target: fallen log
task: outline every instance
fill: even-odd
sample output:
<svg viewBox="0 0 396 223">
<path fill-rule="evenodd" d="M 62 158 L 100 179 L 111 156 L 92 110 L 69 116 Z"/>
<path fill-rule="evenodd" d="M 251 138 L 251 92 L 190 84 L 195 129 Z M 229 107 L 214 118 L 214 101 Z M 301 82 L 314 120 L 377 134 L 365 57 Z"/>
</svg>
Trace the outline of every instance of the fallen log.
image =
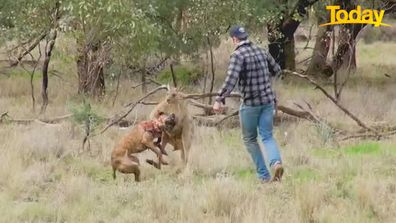
<svg viewBox="0 0 396 223">
<path fill-rule="evenodd" d="M 396 135 L 396 126 L 392 127 L 382 127 L 376 126 L 372 128 L 374 128 L 377 130 L 377 134 L 369 132 L 358 131 L 353 133 L 344 133 L 341 138 L 340 141 L 345 141 L 355 139 L 368 139 L 381 140 L 381 139 L 395 135 Z"/>
<path fill-rule="evenodd" d="M 35 119 L 15 119 L 8 115 L 8 112 L 5 113 L 3 113 L 0 117 L 0 123 L 12 123 L 25 125 L 30 124 L 34 122 L 36 123 L 49 124 L 56 124 L 68 119 L 72 117 L 74 115 L 70 114 L 52 118 L 48 118 L 40 119 L 41 118 Z"/>
</svg>

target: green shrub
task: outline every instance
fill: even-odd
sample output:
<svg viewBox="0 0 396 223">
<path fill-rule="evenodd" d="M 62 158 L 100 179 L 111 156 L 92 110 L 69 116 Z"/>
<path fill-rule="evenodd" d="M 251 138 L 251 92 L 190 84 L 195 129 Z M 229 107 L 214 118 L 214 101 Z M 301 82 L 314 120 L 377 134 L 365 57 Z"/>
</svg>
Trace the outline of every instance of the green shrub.
<svg viewBox="0 0 396 223">
<path fill-rule="evenodd" d="M 184 85 L 196 84 L 200 79 L 203 75 L 199 72 L 198 68 L 190 66 L 182 65 L 177 65 L 179 66 L 174 66 L 174 71 L 176 79 L 177 84 L 186 86 Z M 158 75 L 157 80 L 162 83 L 165 84 L 171 83 L 173 82 L 172 78 L 172 74 L 170 68 L 166 68 Z"/>
<path fill-rule="evenodd" d="M 86 102 L 81 103 L 83 104 L 76 105 L 72 105 L 70 110 L 73 115 L 73 121 L 78 124 L 80 125 L 84 125 L 85 126 L 88 122 L 89 124 L 90 130 L 92 130 L 103 122 L 105 119 L 97 114 L 93 111 L 90 104 Z"/>
<path fill-rule="evenodd" d="M 333 129 L 332 129 L 327 125 L 323 123 L 317 123 L 319 124 L 315 124 L 315 128 L 323 146 L 325 146 L 333 144 L 335 140 L 335 135 Z"/>
</svg>

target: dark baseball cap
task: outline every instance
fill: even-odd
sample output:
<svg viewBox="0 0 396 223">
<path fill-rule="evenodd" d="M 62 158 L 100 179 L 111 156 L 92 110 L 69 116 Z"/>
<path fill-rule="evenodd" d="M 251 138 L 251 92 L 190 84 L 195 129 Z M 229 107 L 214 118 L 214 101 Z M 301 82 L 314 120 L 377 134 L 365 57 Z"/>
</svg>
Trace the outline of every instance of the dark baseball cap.
<svg viewBox="0 0 396 223">
<path fill-rule="evenodd" d="M 244 27 L 237 25 L 236 25 L 232 27 L 231 28 L 229 33 L 231 37 L 235 37 L 239 39 L 246 39 L 249 35 Z"/>
</svg>

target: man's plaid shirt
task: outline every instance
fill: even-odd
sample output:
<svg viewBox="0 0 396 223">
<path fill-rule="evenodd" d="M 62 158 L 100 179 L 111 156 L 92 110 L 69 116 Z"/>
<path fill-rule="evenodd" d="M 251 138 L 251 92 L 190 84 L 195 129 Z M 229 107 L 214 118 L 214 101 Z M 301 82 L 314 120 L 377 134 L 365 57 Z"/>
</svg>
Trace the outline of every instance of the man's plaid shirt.
<svg viewBox="0 0 396 223">
<path fill-rule="evenodd" d="M 275 101 L 275 94 L 271 86 L 271 79 L 279 74 L 281 70 L 280 66 L 275 61 L 271 55 L 257 46 L 256 46 L 247 40 L 241 42 L 231 56 L 226 79 L 222 88 L 219 92 L 219 96 L 215 100 L 225 104 L 225 97 L 229 96 L 237 83 L 244 104 L 250 106 L 257 106 L 272 103 Z"/>
</svg>

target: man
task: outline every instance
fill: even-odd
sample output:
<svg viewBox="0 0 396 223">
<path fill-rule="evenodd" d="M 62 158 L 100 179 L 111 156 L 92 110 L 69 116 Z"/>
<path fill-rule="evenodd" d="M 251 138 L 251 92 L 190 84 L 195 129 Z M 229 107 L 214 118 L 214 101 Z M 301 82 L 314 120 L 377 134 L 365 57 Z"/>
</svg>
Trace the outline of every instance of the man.
<svg viewBox="0 0 396 223">
<path fill-rule="evenodd" d="M 217 97 L 213 107 L 215 112 L 221 112 L 225 103 L 225 97 L 229 96 L 237 83 L 242 97 L 242 102 L 240 108 L 240 119 L 242 130 L 243 141 L 255 164 L 258 177 L 262 182 L 280 181 L 284 172 L 278 146 L 273 136 L 273 121 L 275 101 L 275 96 L 271 84 L 271 79 L 280 74 L 281 69 L 270 54 L 258 47 L 248 40 L 248 34 L 244 28 L 240 26 L 233 26 L 230 31 L 230 35 L 236 48 L 230 57 L 230 61 L 225 82 Z M 257 141 L 257 128 L 260 135 L 268 156 L 269 166 L 273 169 L 274 173 L 272 178 L 266 166 L 262 152 Z"/>
</svg>

